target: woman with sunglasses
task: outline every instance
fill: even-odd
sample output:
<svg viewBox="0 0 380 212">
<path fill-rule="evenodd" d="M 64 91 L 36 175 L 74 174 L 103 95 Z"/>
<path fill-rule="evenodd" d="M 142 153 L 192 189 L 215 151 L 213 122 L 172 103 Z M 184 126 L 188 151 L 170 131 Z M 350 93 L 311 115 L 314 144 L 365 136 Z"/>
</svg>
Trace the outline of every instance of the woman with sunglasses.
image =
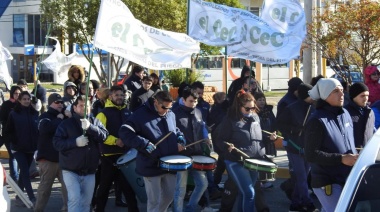
<svg viewBox="0 0 380 212">
<path fill-rule="evenodd" d="M 380 88 L 379 79 L 380 73 L 377 67 L 375 66 L 369 66 L 364 69 L 365 78 L 365 83 L 367 86 L 369 90 L 369 95 L 368 104 L 371 105 L 377 101 L 379 101 L 380 99 Z"/>
<path fill-rule="evenodd" d="M 4 130 L 9 137 L 12 138 L 11 143 L 11 149 L 15 158 L 17 161 L 20 171 L 18 185 L 23 191 L 25 187 L 25 189 L 31 202 L 35 203 L 36 199 L 33 192 L 29 175 L 29 169 L 31 164 L 34 159 L 34 153 L 37 149 L 37 145 L 38 131 L 37 127 L 38 113 L 31 105 L 31 94 L 27 91 L 22 91 L 17 98 L 17 102 L 13 110 L 9 115 L 6 126 Z"/>
<path fill-rule="evenodd" d="M 265 152 L 265 148 L 262 139 L 262 135 L 259 118 L 257 111 L 256 102 L 254 98 L 250 93 L 241 90 L 237 92 L 232 105 L 229 109 L 226 116 L 221 124 L 222 129 L 230 129 L 228 130 L 222 130 L 219 135 L 216 143 L 223 152 L 225 159 L 226 168 L 230 177 L 231 177 L 239 190 L 239 200 L 238 211 L 255 211 L 255 205 L 254 201 L 255 193 L 254 187 L 257 179 L 257 172 L 249 170 L 243 167 L 244 158 L 236 150 L 237 148 L 252 158 L 262 158 Z"/>
</svg>

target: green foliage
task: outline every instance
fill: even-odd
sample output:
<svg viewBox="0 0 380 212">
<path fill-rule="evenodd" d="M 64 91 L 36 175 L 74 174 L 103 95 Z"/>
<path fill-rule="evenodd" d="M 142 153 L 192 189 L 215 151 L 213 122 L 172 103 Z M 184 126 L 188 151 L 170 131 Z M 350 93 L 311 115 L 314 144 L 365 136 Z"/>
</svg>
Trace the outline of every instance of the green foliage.
<svg viewBox="0 0 380 212">
<path fill-rule="evenodd" d="M 188 75 L 187 77 L 186 70 L 187 69 L 179 69 L 175 70 L 171 70 L 165 71 L 164 72 L 165 79 L 169 79 L 168 80 L 172 85 L 174 87 L 179 87 L 179 86 L 182 82 L 186 82 L 189 84 L 191 84 L 196 81 L 200 81 L 203 80 L 203 76 L 201 72 L 199 71 L 189 71 Z"/>
</svg>

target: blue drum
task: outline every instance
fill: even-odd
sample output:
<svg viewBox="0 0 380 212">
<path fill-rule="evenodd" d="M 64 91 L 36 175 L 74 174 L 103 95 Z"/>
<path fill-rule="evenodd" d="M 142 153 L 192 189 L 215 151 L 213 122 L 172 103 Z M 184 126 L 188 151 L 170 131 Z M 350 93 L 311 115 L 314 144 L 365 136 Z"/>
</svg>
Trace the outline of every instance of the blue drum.
<svg viewBox="0 0 380 212">
<path fill-rule="evenodd" d="M 170 155 L 172 156 L 168 156 L 162 157 L 160 159 L 160 168 L 163 170 L 170 172 L 182 171 L 190 169 L 192 167 L 193 159 L 189 157 L 181 155 Z"/>
<path fill-rule="evenodd" d="M 138 153 L 136 149 L 133 148 L 120 157 L 117 161 L 117 166 L 122 172 L 125 177 L 131 186 L 140 202 L 145 203 L 147 202 L 147 196 L 144 183 L 143 177 L 139 175 L 135 172 L 136 166 L 136 159 L 137 153 Z"/>
</svg>

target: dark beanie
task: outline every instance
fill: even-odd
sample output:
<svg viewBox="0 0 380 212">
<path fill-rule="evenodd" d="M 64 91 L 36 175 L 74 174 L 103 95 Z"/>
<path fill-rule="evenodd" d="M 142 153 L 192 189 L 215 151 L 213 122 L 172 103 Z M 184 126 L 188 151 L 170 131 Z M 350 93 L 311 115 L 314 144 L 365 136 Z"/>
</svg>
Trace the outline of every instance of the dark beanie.
<svg viewBox="0 0 380 212">
<path fill-rule="evenodd" d="M 353 99 L 361 93 L 365 91 L 369 91 L 368 87 L 363 83 L 360 82 L 356 82 L 358 83 L 354 83 L 351 87 L 350 85 L 349 91 L 349 95 L 351 100 Z"/>
<path fill-rule="evenodd" d="M 308 84 L 301 83 L 298 87 L 297 89 L 298 93 L 298 99 L 299 97 L 302 101 L 303 100 L 309 97 L 308 91 L 312 89 L 312 86 Z"/>
<path fill-rule="evenodd" d="M 288 81 L 288 90 L 289 92 L 293 92 L 297 90 L 299 85 L 304 82 L 299 78 L 298 77 L 294 77 L 292 78 Z"/>
</svg>

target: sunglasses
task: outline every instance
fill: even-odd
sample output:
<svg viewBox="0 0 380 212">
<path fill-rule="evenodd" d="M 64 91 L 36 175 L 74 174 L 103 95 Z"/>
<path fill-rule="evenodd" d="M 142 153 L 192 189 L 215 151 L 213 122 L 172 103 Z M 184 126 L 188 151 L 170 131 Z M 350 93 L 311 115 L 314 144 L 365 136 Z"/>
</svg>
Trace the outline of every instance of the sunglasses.
<svg viewBox="0 0 380 212">
<path fill-rule="evenodd" d="M 163 105 L 160 107 L 165 110 L 171 109 L 173 107 L 166 107 Z"/>
<path fill-rule="evenodd" d="M 55 104 L 63 104 L 65 102 L 61 101 L 54 101 Z"/>
<path fill-rule="evenodd" d="M 248 112 L 256 110 L 255 109 L 255 107 L 244 107 L 245 111 Z"/>
</svg>

